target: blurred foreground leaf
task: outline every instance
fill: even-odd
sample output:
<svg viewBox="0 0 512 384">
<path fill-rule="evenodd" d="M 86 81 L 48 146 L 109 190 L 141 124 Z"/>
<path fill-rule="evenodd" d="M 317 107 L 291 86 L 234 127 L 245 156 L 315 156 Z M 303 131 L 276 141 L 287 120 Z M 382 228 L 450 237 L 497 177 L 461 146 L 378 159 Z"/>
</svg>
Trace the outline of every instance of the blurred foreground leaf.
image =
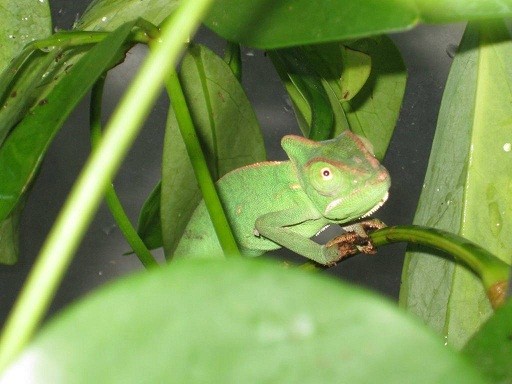
<svg viewBox="0 0 512 384">
<path fill-rule="evenodd" d="M 5 373 L 0 382 L 65 383 L 117 382 L 122 383 L 201 382 L 224 383 L 298 382 L 305 383 L 379 383 L 484 383 L 479 375 L 455 352 L 444 346 L 440 340 L 385 300 L 324 276 L 303 271 L 286 269 L 261 260 L 208 260 L 176 262 L 167 267 L 130 277 L 105 288 L 59 315 L 44 328 L 17 361 Z"/>
</svg>

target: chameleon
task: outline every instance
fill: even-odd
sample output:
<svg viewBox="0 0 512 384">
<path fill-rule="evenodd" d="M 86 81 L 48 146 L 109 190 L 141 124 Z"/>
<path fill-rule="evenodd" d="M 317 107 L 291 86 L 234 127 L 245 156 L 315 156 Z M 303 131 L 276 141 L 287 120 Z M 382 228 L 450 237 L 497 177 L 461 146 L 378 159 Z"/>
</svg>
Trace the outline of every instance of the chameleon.
<svg viewBox="0 0 512 384">
<path fill-rule="evenodd" d="M 324 141 L 313 141 L 300 136 L 290 135 L 282 137 L 281 144 L 289 159 L 285 161 L 265 161 L 245 166 L 231 171 L 217 181 L 217 189 L 235 238 L 242 253 L 247 256 L 257 256 L 269 251 L 284 247 L 310 260 L 325 265 L 332 265 L 341 258 L 335 244 L 320 244 L 310 239 L 331 224 L 349 224 L 369 216 L 382 206 L 387 199 L 391 180 L 388 172 L 375 157 L 370 142 L 349 131 L 345 131 L 333 139 Z M 173 254 L 173 258 L 206 257 L 223 254 L 203 199 L 195 210 Z"/>
</svg>

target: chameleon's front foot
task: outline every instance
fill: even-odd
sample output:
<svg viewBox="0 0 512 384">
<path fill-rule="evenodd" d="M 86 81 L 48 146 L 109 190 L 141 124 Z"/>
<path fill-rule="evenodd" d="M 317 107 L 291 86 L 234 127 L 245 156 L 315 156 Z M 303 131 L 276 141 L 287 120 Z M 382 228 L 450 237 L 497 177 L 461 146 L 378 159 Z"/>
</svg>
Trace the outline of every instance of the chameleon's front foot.
<svg viewBox="0 0 512 384">
<path fill-rule="evenodd" d="M 376 254 L 376 249 L 368 235 L 369 232 L 386 227 L 386 225 L 381 221 L 377 219 L 372 219 L 344 227 L 345 233 L 334 238 L 327 243 L 326 242 L 325 249 L 330 253 L 335 250 L 337 257 L 328 263 L 329 265 L 333 265 L 347 257 L 360 253 L 369 254 Z"/>
</svg>

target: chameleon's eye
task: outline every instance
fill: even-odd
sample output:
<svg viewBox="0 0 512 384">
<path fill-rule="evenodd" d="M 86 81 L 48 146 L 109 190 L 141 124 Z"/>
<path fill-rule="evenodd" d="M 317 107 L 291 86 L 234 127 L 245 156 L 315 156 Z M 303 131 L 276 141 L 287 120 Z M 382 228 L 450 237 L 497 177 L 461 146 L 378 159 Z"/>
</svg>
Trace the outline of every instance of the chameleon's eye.
<svg viewBox="0 0 512 384">
<path fill-rule="evenodd" d="M 322 178 L 327 181 L 332 179 L 333 177 L 332 173 L 330 169 L 331 168 L 325 167 L 320 170 L 320 171 Z"/>
<path fill-rule="evenodd" d="M 308 187 L 311 186 L 315 193 L 324 196 L 332 196 L 337 193 L 343 188 L 345 187 L 343 172 L 337 168 L 336 164 L 332 164 L 322 159 L 315 159 L 307 165 L 305 170 L 306 172 Z"/>
</svg>

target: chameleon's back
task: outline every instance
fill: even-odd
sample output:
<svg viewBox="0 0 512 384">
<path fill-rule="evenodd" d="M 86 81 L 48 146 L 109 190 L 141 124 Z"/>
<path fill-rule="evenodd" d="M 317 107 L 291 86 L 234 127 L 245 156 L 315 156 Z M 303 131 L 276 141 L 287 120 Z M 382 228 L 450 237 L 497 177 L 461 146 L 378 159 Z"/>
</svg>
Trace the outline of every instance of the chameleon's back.
<svg viewBox="0 0 512 384">
<path fill-rule="evenodd" d="M 308 205 L 298 187 L 289 161 L 284 162 L 264 162 L 240 168 L 229 173 L 219 180 L 217 184 L 219 194 L 238 244 L 244 254 L 250 256 L 257 256 L 268 250 L 279 249 L 279 245 L 267 239 L 255 236 L 254 231 L 254 225 L 257 218 L 263 214 L 270 212 L 281 206 L 286 206 L 291 204 Z M 222 251 L 203 200 L 195 211 L 174 253 L 173 258 L 206 257 L 222 257 Z M 296 187 L 298 192 L 293 192 Z"/>
</svg>

